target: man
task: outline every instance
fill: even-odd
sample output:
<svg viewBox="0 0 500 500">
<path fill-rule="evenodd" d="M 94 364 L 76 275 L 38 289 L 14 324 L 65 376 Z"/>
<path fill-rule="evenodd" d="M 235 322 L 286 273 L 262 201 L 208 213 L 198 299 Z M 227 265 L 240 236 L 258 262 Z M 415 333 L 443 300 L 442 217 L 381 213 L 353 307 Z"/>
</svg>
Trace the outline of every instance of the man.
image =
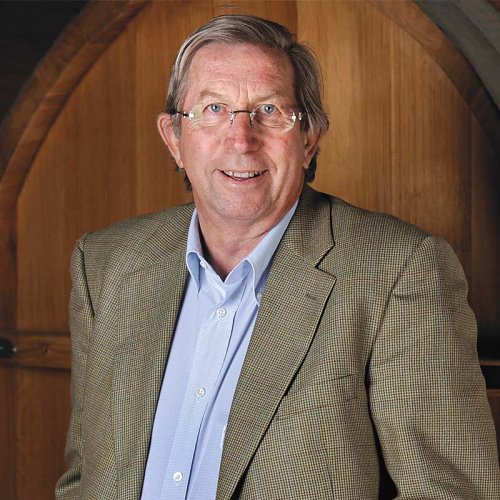
<svg viewBox="0 0 500 500">
<path fill-rule="evenodd" d="M 448 244 L 390 216 L 366 212 L 311 189 L 306 183 L 314 178 L 318 143 L 329 124 L 321 103 L 319 70 L 313 55 L 282 26 L 250 16 L 228 15 L 210 21 L 185 40 L 174 65 L 167 100 L 167 112 L 158 118 L 159 132 L 192 189 L 194 204 L 135 219 L 80 239 L 71 262 L 74 282 L 70 309 L 73 346 L 73 412 L 67 447 L 68 470 L 57 486 L 57 499 L 376 499 L 383 493 L 389 475 L 400 499 L 500 499 L 498 464 L 494 430 L 476 354 L 474 317 L 466 302 L 467 286 L 459 264 Z"/>
</svg>

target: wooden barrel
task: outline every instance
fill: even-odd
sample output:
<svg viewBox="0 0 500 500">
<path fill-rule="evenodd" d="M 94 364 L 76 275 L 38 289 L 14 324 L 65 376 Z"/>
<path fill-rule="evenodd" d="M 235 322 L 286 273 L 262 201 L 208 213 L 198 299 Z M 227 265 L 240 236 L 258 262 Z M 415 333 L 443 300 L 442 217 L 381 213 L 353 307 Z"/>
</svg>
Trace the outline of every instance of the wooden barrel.
<svg viewBox="0 0 500 500">
<path fill-rule="evenodd" d="M 325 100 L 332 127 L 323 140 L 315 187 L 367 208 L 391 213 L 446 238 L 457 251 L 470 283 L 470 299 L 477 314 L 482 345 L 492 344 L 500 324 L 498 263 L 499 207 L 496 197 L 500 136 L 497 110 L 473 70 L 436 25 L 413 2 L 371 1 L 241 1 L 238 8 L 224 7 L 225 1 L 91 2 L 60 38 L 35 71 L 0 132 L 0 337 L 10 338 L 17 346 L 17 355 L 0 363 L 0 441 L 5 444 L 0 459 L 0 483 L 7 499 L 51 498 L 54 482 L 63 470 L 63 447 L 69 414 L 69 351 L 67 305 L 70 290 L 69 257 L 76 238 L 84 233 L 136 214 L 154 211 L 190 199 L 156 131 L 155 117 L 163 109 L 170 68 L 180 43 L 194 28 L 215 15 L 234 11 L 255 14 L 283 23 L 313 47 L 324 69 Z"/>
</svg>

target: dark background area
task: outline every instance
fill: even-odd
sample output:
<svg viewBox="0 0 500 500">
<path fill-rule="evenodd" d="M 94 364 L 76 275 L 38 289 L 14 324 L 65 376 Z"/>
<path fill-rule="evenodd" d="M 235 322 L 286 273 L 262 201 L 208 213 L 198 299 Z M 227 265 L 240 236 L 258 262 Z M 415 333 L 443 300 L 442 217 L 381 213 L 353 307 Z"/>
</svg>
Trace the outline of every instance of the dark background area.
<svg viewBox="0 0 500 500">
<path fill-rule="evenodd" d="M 10 1 L 0 0 L 0 122 L 3 120 L 23 85 L 31 74 L 38 63 L 49 49 L 67 24 L 80 12 L 87 2 L 82 0 L 62 1 L 24 1 L 18 0 Z"/>
</svg>

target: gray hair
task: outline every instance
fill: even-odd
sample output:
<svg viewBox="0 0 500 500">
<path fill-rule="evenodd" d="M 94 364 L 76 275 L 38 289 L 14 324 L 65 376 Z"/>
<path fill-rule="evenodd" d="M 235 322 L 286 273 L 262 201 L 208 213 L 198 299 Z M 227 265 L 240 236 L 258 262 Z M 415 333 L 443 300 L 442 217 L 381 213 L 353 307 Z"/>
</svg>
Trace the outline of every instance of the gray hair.
<svg viewBox="0 0 500 500">
<path fill-rule="evenodd" d="M 329 124 L 328 118 L 322 103 L 322 95 L 323 85 L 321 71 L 318 61 L 311 49 L 304 44 L 296 41 L 295 35 L 285 27 L 275 22 L 254 16 L 235 14 L 228 14 L 214 18 L 199 28 L 185 40 L 180 48 L 173 66 L 168 90 L 166 108 L 168 113 L 173 115 L 174 127 L 176 134 L 180 134 L 179 123 L 179 115 L 173 114 L 180 108 L 186 92 L 187 74 L 194 55 L 202 47 L 210 43 L 245 43 L 279 50 L 288 57 L 294 69 L 295 77 L 295 90 L 299 111 L 305 112 L 306 118 L 301 121 L 301 129 L 306 132 L 310 130 L 321 135 L 327 131 Z M 310 182 L 314 180 L 317 163 L 318 149 L 311 161 L 306 173 L 306 181 Z"/>
</svg>

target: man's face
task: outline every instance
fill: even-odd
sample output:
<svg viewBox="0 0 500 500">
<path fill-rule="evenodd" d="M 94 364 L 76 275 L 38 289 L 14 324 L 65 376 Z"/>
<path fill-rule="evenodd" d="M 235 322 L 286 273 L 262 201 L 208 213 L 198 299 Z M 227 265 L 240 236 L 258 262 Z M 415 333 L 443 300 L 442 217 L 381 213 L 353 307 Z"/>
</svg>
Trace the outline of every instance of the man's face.
<svg viewBox="0 0 500 500">
<path fill-rule="evenodd" d="M 184 168 L 192 186 L 193 197 L 202 222 L 210 220 L 212 224 L 238 224 L 265 232 L 278 222 L 298 198 L 304 182 L 304 173 L 316 148 L 318 137 L 314 134 L 301 132 L 299 120 L 292 126 L 283 129 L 267 128 L 259 124 L 251 125 L 248 113 L 235 114 L 233 125 L 228 122 L 216 127 L 203 127 L 181 117 L 181 134 L 176 138 L 168 115 L 162 115 L 159 119 L 160 132 L 179 167 Z M 267 103 L 299 112 L 295 97 L 293 68 L 287 57 L 277 51 L 246 44 L 225 44 L 213 43 L 201 48 L 194 56 L 187 77 L 187 89 L 181 111 L 187 111 L 214 103 L 222 103 L 234 110 L 251 110 L 261 104 Z"/>
</svg>

